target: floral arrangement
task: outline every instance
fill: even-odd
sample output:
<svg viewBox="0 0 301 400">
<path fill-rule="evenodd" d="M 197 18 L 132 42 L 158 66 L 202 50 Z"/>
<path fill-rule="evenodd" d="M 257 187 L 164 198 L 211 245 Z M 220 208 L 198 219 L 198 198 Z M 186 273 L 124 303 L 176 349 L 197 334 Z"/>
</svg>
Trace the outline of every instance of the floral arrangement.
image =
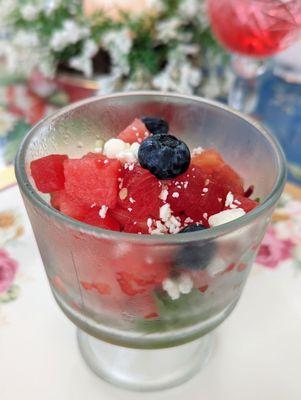
<svg viewBox="0 0 301 400">
<path fill-rule="evenodd" d="M 8 39 L 1 47 L 0 52 L 5 53 L 10 67 L 28 73 L 37 68 L 46 76 L 54 76 L 59 70 L 77 71 L 88 77 L 98 78 L 102 93 L 118 90 L 132 90 L 153 89 L 186 93 L 201 93 L 206 96 L 216 97 L 227 91 L 230 73 L 227 67 L 227 57 L 212 36 L 206 17 L 204 0 L 148 0 L 149 6 L 140 12 L 121 10 L 113 15 L 101 10 L 88 15 L 84 13 L 82 3 L 77 0 L 6 0 L 0 8 Z"/>
</svg>

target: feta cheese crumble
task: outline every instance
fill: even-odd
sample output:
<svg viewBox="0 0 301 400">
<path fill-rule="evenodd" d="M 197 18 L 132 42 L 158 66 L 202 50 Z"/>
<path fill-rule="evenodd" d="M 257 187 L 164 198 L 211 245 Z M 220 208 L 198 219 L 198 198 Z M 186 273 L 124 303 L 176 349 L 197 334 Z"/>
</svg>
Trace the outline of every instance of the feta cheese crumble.
<svg viewBox="0 0 301 400">
<path fill-rule="evenodd" d="M 138 158 L 138 153 L 140 145 L 138 142 L 135 142 L 131 144 L 130 149 L 131 153 L 136 157 L 137 160 Z"/>
<path fill-rule="evenodd" d="M 212 227 L 221 225 L 232 221 L 246 214 L 244 210 L 240 208 L 234 208 L 236 209 L 231 209 L 222 211 L 216 214 L 210 216 L 208 220 L 210 226 Z"/>
<path fill-rule="evenodd" d="M 179 198 L 179 193 L 178 192 L 174 192 L 172 195 L 173 198 Z"/>
<path fill-rule="evenodd" d="M 168 192 L 169 193 L 167 188 L 164 187 L 161 192 L 159 196 L 159 197 L 162 201 L 166 201 L 168 196 Z"/>
<path fill-rule="evenodd" d="M 228 192 L 227 196 L 226 197 L 225 203 L 225 207 L 230 207 L 232 205 L 234 198 L 233 194 L 230 192 L 232 191 Z"/>
<path fill-rule="evenodd" d="M 192 154 L 192 156 L 195 156 L 201 154 L 204 150 L 203 148 L 199 146 L 199 147 L 193 149 Z"/>
<path fill-rule="evenodd" d="M 111 138 L 104 144 L 103 153 L 109 158 L 115 158 L 119 160 L 124 163 L 129 163 L 131 164 L 137 162 L 138 159 L 139 143 L 135 142 L 132 144 L 127 143 L 120 139 L 116 138 Z"/>
<path fill-rule="evenodd" d="M 161 206 L 159 211 L 160 219 L 164 222 L 168 221 L 168 220 L 171 216 L 171 212 L 170 205 L 171 204 L 167 203 L 162 206 Z"/>
<path fill-rule="evenodd" d="M 104 205 L 103 204 L 99 212 L 99 215 L 103 220 L 106 216 L 106 214 L 108 210 L 108 206 Z"/>
<path fill-rule="evenodd" d="M 181 294 L 186 294 L 190 293 L 193 287 L 193 283 L 189 275 L 185 274 L 181 274 L 179 277 L 175 278 L 168 278 L 163 281 L 162 284 L 163 289 L 166 291 L 172 300 L 176 300 L 179 299 Z"/>
<path fill-rule="evenodd" d="M 130 145 L 122 140 L 117 138 L 111 138 L 104 144 L 104 148 L 103 151 L 104 155 L 105 155 L 110 158 L 118 158 L 116 157 L 118 153 L 124 152 L 130 148 Z"/>
<path fill-rule="evenodd" d="M 128 195 L 128 189 L 126 188 L 122 188 L 119 192 L 119 196 L 120 200 L 125 200 Z"/>
</svg>

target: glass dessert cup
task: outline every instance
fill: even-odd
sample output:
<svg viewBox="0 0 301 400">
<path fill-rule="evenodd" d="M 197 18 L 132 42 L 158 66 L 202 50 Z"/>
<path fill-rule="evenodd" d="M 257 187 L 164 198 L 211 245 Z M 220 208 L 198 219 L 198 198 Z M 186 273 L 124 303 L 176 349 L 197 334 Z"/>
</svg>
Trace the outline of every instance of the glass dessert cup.
<svg viewBox="0 0 301 400">
<path fill-rule="evenodd" d="M 65 314 L 78 327 L 78 339 L 81 352 L 88 365 L 102 378 L 118 386 L 141 391 L 162 389 L 178 385 L 193 376 L 206 362 L 211 350 L 211 332 L 231 313 L 240 297 L 257 250 L 264 235 L 276 203 L 284 187 L 286 172 L 284 156 L 276 140 L 256 122 L 223 105 L 196 97 L 153 92 L 134 92 L 91 98 L 69 106 L 42 121 L 31 130 L 21 145 L 16 160 L 16 173 L 18 182 L 33 229 L 54 297 Z M 255 197 L 261 197 L 261 204 L 249 213 L 238 219 L 223 225 L 206 230 L 178 235 L 140 235 L 109 231 L 87 225 L 67 217 L 50 206 L 48 196 L 37 193 L 30 175 L 30 161 L 54 153 L 67 154 L 71 157 L 79 157 L 94 149 L 100 140 L 108 140 L 135 118 L 144 115 L 156 115 L 166 119 L 175 135 L 185 141 L 191 147 L 215 147 L 225 159 L 244 179 L 246 187 L 255 185 Z M 177 272 L 174 266 L 178 258 L 190 256 L 203 267 L 197 270 L 190 257 L 187 269 L 181 272 L 189 275 L 194 283 L 192 291 L 173 301 L 159 285 L 151 290 L 129 296 L 122 291 L 117 278 L 118 272 L 134 262 L 150 268 L 168 262 L 171 276 L 176 276 Z"/>
</svg>

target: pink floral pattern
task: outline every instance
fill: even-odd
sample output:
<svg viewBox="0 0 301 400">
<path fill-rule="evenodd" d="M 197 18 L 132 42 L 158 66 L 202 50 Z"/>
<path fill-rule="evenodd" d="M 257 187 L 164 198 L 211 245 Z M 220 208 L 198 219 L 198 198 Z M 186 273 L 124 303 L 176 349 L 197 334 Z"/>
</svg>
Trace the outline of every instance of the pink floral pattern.
<svg viewBox="0 0 301 400">
<path fill-rule="evenodd" d="M 292 252 L 294 245 L 291 240 L 283 240 L 276 236 L 275 229 L 271 226 L 264 238 L 258 253 L 256 261 L 260 264 L 266 267 L 273 268 L 277 267 L 281 262 L 287 260 L 292 256 Z"/>
<path fill-rule="evenodd" d="M 14 280 L 16 272 L 18 268 L 18 265 L 16 261 L 12 259 L 6 251 L 2 249 L 0 249 L 0 294 L 6 292 L 11 286 Z"/>
</svg>

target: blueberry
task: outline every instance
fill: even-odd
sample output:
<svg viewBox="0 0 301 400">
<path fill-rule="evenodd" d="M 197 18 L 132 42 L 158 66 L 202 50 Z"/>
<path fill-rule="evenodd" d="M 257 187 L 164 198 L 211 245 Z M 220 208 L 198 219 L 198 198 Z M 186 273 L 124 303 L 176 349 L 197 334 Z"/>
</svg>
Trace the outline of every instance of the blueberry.
<svg viewBox="0 0 301 400">
<path fill-rule="evenodd" d="M 206 229 L 207 228 L 200 224 L 191 224 L 182 229 L 179 233 L 187 233 L 192 232 L 201 231 Z"/>
<path fill-rule="evenodd" d="M 213 257 L 216 251 L 216 244 L 213 242 L 206 241 L 197 243 L 184 245 L 176 254 L 174 262 L 176 268 L 181 269 L 204 270 L 208 265 Z M 190 224 L 178 233 L 184 233 L 200 231 L 206 229 L 203 225 Z"/>
<path fill-rule="evenodd" d="M 139 148 L 138 159 L 142 167 L 148 170 L 159 179 L 171 179 L 185 172 L 189 166 L 191 157 L 189 149 L 185 143 L 173 136 L 168 134 L 158 134 L 149 137 L 143 141 Z"/>
<path fill-rule="evenodd" d="M 167 134 L 169 130 L 169 126 L 167 122 L 164 119 L 156 117 L 150 116 L 140 118 L 150 132 L 153 134 Z"/>
</svg>

